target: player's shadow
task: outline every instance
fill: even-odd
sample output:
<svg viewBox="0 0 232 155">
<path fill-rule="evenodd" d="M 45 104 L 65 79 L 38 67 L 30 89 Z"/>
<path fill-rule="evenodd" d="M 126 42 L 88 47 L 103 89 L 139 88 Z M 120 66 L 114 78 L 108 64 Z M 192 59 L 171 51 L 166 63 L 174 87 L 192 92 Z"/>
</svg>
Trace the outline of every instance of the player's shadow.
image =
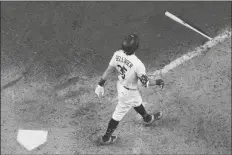
<svg viewBox="0 0 232 155">
<path fill-rule="evenodd" d="M 164 116 L 164 117 L 159 120 L 150 126 L 153 127 L 158 128 L 156 127 L 162 128 L 166 128 L 171 130 L 171 131 L 175 130 L 173 129 L 180 124 L 180 119 L 177 117 Z"/>
</svg>

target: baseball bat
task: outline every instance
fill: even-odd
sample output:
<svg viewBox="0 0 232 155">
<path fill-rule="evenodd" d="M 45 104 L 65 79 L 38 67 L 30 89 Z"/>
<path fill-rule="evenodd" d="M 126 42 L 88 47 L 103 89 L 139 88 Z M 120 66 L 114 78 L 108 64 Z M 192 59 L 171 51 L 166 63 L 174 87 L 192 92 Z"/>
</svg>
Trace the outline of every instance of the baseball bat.
<svg viewBox="0 0 232 155">
<path fill-rule="evenodd" d="M 212 40 L 212 38 L 201 32 L 195 28 L 185 22 L 179 18 L 172 14 L 167 11 L 166 10 L 165 15 L 175 21 L 188 28 L 189 28 L 194 31 L 200 34 L 210 40 Z"/>
</svg>

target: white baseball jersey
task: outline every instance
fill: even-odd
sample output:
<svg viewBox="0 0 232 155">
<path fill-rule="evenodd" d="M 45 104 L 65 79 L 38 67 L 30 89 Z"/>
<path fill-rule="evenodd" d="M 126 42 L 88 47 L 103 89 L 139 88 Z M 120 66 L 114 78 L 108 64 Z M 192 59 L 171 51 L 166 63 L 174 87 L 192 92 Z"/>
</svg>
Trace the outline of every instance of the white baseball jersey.
<svg viewBox="0 0 232 155">
<path fill-rule="evenodd" d="M 110 65 L 116 67 L 120 75 L 118 76 L 120 84 L 128 88 L 133 89 L 138 89 L 138 76 L 140 77 L 143 73 L 144 75 L 146 74 L 146 70 L 144 65 L 139 58 L 135 55 L 126 55 L 123 50 L 120 50 L 115 52 L 109 64 Z"/>
</svg>

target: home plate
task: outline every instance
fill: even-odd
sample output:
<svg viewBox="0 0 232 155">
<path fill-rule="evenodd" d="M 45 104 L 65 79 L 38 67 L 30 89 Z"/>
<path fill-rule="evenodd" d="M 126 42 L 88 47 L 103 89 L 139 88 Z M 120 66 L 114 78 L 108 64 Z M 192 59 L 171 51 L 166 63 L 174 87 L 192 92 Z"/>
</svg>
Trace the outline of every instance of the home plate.
<svg viewBox="0 0 232 155">
<path fill-rule="evenodd" d="M 17 137 L 17 141 L 28 150 L 30 151 L 43 144 L 47 141 L 47 139 L 48 131 L 38 130 L 19 130 L 18 133 Z"/>
</svg>

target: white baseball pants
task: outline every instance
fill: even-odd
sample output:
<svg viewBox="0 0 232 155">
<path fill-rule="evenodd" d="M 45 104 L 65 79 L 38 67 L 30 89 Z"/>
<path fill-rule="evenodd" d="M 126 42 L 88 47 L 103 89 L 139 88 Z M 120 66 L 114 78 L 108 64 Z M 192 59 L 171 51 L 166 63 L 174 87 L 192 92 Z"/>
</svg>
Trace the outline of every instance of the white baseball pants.
<svg viewBox="0 0 232 155">
<path fill-rule="evenodd" d="M 118 101 L 118 103 L 112 116 L 113 119 L 117 121 L 121 121 L 121 120 L 125 115 L 132 107 L 136 107 L 141 105 L 142 103 L 142 98 L 139 91 L 137 90 L 129 90 L 127 89 L 122 85 L 118 82 L 117 83 Z"/>
</svg>

